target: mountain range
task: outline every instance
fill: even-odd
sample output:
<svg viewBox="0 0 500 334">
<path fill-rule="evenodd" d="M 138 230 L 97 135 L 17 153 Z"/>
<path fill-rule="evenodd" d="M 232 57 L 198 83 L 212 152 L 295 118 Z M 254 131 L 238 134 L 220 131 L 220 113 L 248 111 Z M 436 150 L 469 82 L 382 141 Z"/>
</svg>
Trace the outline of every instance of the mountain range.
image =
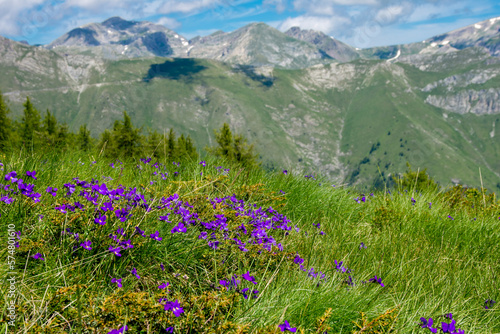
<svg viewBox="0 0 500 334">
<path fill-rule="evenodd" d="M 500 141 L 496 129 L 499 120 L 500 68 L 500 18 L 494 18 L 416 43 L 358 50 L 321 32 L 294 27 L 283 33 L 263 23 L 253 23 L 232 32 L 219 31 L 207 36 L 188 39 L 163 26 L 149 22 L 128 21 L 115 16 L 101 23 L 93 23 L 73 29 L 48 45 L 32 46 L 0 37 L 0 89 L 9 100 L 14 116 L 22 114 L 22 104 L 28 95 L 40 110 L 50 109 L 60 121 L 68 123 L 73 131 L 86 122 L 96 137 L 127 109 L 136 125 L 161 131 L 173 128 L 194 138 L 200 149 L 214 140 L 211 131 L 225 122 L 254 142 L 266 168 L 290 168 L 304 172 L 320 172 L 336 184 L 347 183 L 362 187 L 383 186 L 389 174 L 403 172 L 407 161 L 416 169 L 428 168 L 428 172 L 443 184 L 459 183 L 478 186 L 480 167 L 484 184 L 493 191 L 500 189 Z"/>
</svg>

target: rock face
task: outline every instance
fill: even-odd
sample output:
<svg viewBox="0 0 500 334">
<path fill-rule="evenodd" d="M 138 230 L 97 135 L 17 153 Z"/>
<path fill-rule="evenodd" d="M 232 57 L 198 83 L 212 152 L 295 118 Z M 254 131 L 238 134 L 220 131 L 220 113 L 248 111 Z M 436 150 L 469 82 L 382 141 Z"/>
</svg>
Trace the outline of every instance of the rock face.
<svg viewBox="0 0 500 334">
<path fill-rule="evenodd" d="M 150 22 L 127 21 L 117 17 L 113 17 L 101 23 L 93 23 L 72 30 L 44 47 L 48 49 L 60 52 L 69 53 L 77 53 L 89 50 L 98 56 L 109 59 L 156 56 L 185 56 L 188 45 L 188 41 L 177 33 L 161 25 L 154 24 Z"/>
<path fill-rule="evenodd" d="M 498 102 L 500 97 L 500 89 L 489 88 L 491 89 L 478 91 L 474 90 L 468 90 L 462 91 L 456 94 L 440 96 L 430 95 L 426 98 L 425 102 L 440 108 L 460 114 L 471 113 L 479 115 L 490 114 L 496 114 L 500 113 L 500 103 Z"/>
<path fill-rule="evenodd" d="M 499 34 L 500 28 L 500 17 L 497 17 L 482 21 L 472 25 L 452 31 L 448 33 L 436 36 L 425 42 L 430 43 L 431 48 L 448 45 L 455 49 L 460 50 L 470 47 L 481 47 L 485 49 L 493 56 L 499 56 L 500 54 Z"/>
<path fill-rule="evenodd" d="M 201 58 L 217 60 L 231 63 L 255 66 L 262 66 L 269 65 L 286 68 L 303 68 L 318 64 L 335 60 L 346 61 L 356 58 L 356 54 L 352 52 L 351 48 L 321 33 L 309 31 L 308 34 L 316 34 L 321 37 L 312 39 L 325 48 L 324 50 L 304 39 L 291 37 L 263 23 L 253 23 L 229 33 L 219 31 L 204 37 L 195 37 L 189 41 L 175 32 L 162 26 L 148 22 L 126 21 L 116 16 L 101 23 L 93 23 L 72 30 L 46 46 L 47 49 L 70 54 L 90 52 L 97 56 L 107 59 L 114 59 L 155 56 L 185 58 Z"/>
<path fill-rule="evenodd" d="M 285 32 L 286 35 L 309 43 L 314 45 L 328 56 L 340 62 L 346 62 L 351 61 L 360 57 L 358 53 L 354 48 L 335 39 L 321 32 L 312 30 L 302 30 L 298 27 L 293 27 Z"/>
<path fill-rule="evenodd" d="M 190 47 L 188 53 L 188 57 L 213 59 L 233 63 L 256 66 L 274 65 L 279 67 L 288 68 L 303 68 L 326 61 L 330 61 L 330 57 L 322 52 L 316 47 L 310 44 L 288 36 L 273 28 L 263 23 L 254 23 L 243 27 L 231 33 L 217 32 L 209 36 L 194 39 L 190 41 Z"/>
</svg>

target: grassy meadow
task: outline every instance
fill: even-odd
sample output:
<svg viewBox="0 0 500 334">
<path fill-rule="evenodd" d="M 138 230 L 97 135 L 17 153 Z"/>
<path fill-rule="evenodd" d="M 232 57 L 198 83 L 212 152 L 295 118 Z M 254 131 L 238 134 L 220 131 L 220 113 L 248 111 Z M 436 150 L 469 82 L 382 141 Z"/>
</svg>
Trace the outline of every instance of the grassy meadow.
<svg viewBox="0 0 500 334">
<path fill-rule="evenodd" d="M 276 333 L 284 331 L 302 333 L 500 333 L 500 309 L 497 302 L 500 296 L 500 207 L 493 196 L 488 196 L 475 189 L 456 188 L 439 191 L 417 191 L 412 187 L 364 194 L 326 181 L 317 176 L 298 174 L 291 171 L 266 172 L 258 168 L 243 168 L 209 156 L 205 161 L 159 161 L 146 159 L 122 162 L 75 153 L 36 155 L 17 154 L 1 158 L 0 207 L 1 240 L 2 310 L 0 318 L 0 333 Z M 434 325 L 423 325 L 430 317 Z"/>
</svg>

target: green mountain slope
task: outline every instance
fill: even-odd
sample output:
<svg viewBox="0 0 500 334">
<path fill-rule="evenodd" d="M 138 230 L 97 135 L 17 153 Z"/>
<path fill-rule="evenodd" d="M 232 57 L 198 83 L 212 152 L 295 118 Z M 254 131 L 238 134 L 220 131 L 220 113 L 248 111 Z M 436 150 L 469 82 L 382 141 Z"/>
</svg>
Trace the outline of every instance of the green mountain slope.
<svg viewBox="0 0 500 334">
<path fill-rule="evenodd" d="M 220 32 L 190 41 L 189 58 L 139 57 L 112 60 L 97 56 L 92 50 L 66 54 L 38 47 L 29 46 L 0 37 L 0 89 L 9 100 L 15 116 L 21 116 L 23 103 L 28 95 L 40 110 L 50 109 L 60 121 L 68 123 L 74 132 L 85 122 L 96 137 L 126 110 L 135 124 L 163 132 L 173 128 L 194 138 L 200 149 L 213 143 L 213 131 L 225 122 L 254 143 L 266 167 L 294 169 L 304 173 L 320 172 L 336 184 L 347 183 L 364 188 L 384 186 L 391 174 L 404 172 L 409 161 L 414 169 L 428 168 L 428 172 L 443 184 L 457 183 L 480 186 L 479 167 L 485 184 L 491 191 L 500 188 L 500 152 L 498 128 L 500 109 L 500 60 L 494 56 L 496 46 L 483 42 L 496 40 L 497 19 L 487 23 L 467 27 L 439 37 L 443 45 L 433 46 L 426 42 L 360 51 L 363 58 L 340 64 L 305 39 L 318 37 L 314 31 L 302 31 L 300 41 L 264 24 L 251 24 L 231 33 Z M 131 22 L 114 20 L 122 25 Z M 102 44 L 107 35 L 99 37 Z"/>
<path fill-rule="evenodd" d="M 14 91 L 8 82 L 3 82 L 0 88 L 10 100 L 15 115 L 20 115 L 25 97 L 29 95 L 39 110 L 50 109 L 60 121 L 67 122 L 74 131 L 83 123 L 87 123 L 95 136 L 108 127 L 127 109 L 135 124 L 164 131 L 172 127 L 193 137 L 200 148 L 213 143 L 212 129 L 218 128 L 224 122 L 228 122 L 234 130 L 247 136 L 261 154 L 265 165 L 299 169 L 305 173 L 322 172 L 336 183 L 343 182 L 365 186 L 380 185 L 389 173 L 404 171 L 407 160 L 416 168 L 427 167 L 430 173 L 443 183 L 448 185 L 454 178 L 465 184 L 479 185 L 478 167 L 481 167 L 484 182 L 491 189 L 497 182 L 499 137 L 488 135 L 498 115 L 448 114 L 448 118 L 443 117 L 443 111 L 425 102 L 427 94 L 420 89 L 433 82 L 447 77 L 450 73 L 423 72 L 410 65 L 380 61 L 359 60 L 351 63 L 322 65 L 300 70 L 292 70 L 235 66 L 208 60 L 152 58 L 106 61 L 82 74 L 82 85 L 49 76 L 59 67 L 59 55 L 46 51 L 47 79 L 35 84 L 30 73 L 17 72 L 19 83 Z M 2 64 L 1 70 L 6 72 L 9 68 Z"/>
</svg>

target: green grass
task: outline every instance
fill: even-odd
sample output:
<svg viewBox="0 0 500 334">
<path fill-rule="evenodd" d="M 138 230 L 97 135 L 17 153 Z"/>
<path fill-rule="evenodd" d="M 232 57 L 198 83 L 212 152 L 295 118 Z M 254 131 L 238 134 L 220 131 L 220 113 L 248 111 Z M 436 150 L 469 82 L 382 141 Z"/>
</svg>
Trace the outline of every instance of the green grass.
<svg viewBox="0 0 500 334">
<path fill-rule="evenodd" d="M 366 318 L 364 325 L 377 317 L 383 333 L 427 333 L 418 326 L 420 317 L 433 317 L 437 323 L 444 320 L 440 315 L 451 312 L 459 327 L 467 333 L 500 333 L 499 304 L 488 310 L 483 307 L 486 299 L 499 300 L 500 226 L 500 208 L 476 193 L 462 197 L 459 190 L 447 193 L 377 192 L 364 195 L 366 201 L 358 203 L 353 198 L 364 196 L 351 188 L 333 187 L 322 179 L 304 178 L 302 173 L 267 173 L 261 170 L 246 170 L 209 158 L 205 168 L 196 161 L 185 161 L 178 167 L 163 160 L 168 176 L 165 180 L 152 172 L 160 170 L 141 162 L 127 162 L 111 167 L 107 161 L 77 154 L 34 156 L 18 155 L 1 159 L 4 166 L 1 183 L 8 185 L 3 176 L 14 169 L 26 183 L 33 183 L 42 196 L 38 204 L 20 194 L 10 206 L 0 201 L 0 224 L 5 237 L 10 223 L 21 233 L 20 247 L 15 249 L 15 270 L 18 276 L 16 307 L 16 333 L 35 332 L 60 333 L 103 333 L 126 324 L 131 333 L 158 333 L 173 325 L 179 333 L 219 332 L 260 333 L 278 332 L 277 326 L 287 320 L 301 332 L 323 332 L 329 326 L 328 333 L 352 333 L 360 330 L 353 323 L 362 324 L 361 311 Z M 232 195 L 250 205 L 255 204 L 265 210 L 271 207 L 288 218 L 291 231 L 273 230 L 268 233 L 283 245 L 283 252 L 273 245 L 271 253 L 258 245 L 248 245 L 249 252 L 241 252 L 233 242 L 224 239 L 222 231 L 215 232 L 220 243 L 218 249 L 212 249 L 197 235 L 206 230 L 198 224 L 187 227 L 187 233 L 169 233 L 180 218 L 171 214 L 172 224 L 157 219 L 171 210 L 134 208 L 130 219 L 123 224 L 112 214 L 104 226 L 94 224 L 94 209 L 92 204 L 78 195 L 83 189 L 79 186 L 71 197 L 65 197 L 64 183 L 74 183 L 74 177 L 87 181 L 97 179 L 114 189 L 119 186 L 134 188 L 156 206 L 162 197 L 178 194 L 183 202 L 188 201 L 204 223 L 213 220 L 216 213 L 227 217 L 228 237 L 245 239 L 238 228 L 243 222 L 251 234 L 249 218 L 236 215 L 236 210 L 224 205 L 213 208 L 208 200 Z M 256 285 L 241 279 L 241 287 L 259 290 L 258 299 L 245 299 L 233 290 L 226 291 L 218 281 L 248 272 L 255 277 Z M 107 236 L 119 227 L 123 227 L 134 248 L 121 251 L 121 258 L 111 254 L 106 250 L 113 241 Z M 157 302 L 162 297 L 179 301 L 185 312 L 178 319 Z M 292 261 L 297 253 L 303 258 L 306 270 L 322 271 L 328 279 L 311 278 Z M 58 205 L 80 201 L 86 209 L 64 214 L 54 209 Z M 159 231 L 162 242 L 131 235 L 137 225 L 149 234 Z M 6 289 L 2 289 L 3 308 L 0 320 L 0 330 L 6 331 Z M 91 240 L 93 249 L 72 251 L 82 240 Z M 335 271 L 334 260 L 343 261 L 351 273 Z M 372 283 L 362 284 L 375 275 L 381 277 L 385 287 Z M 60 234 L 67 227 L 81 236 L 78 243 L 73 236 Z M 44 192 L 48 185 L 59 189 L 56 198 Z M 25 173 L 36 169 L 38 180 L 29 180 Z M 170 282 L 168 294 L 157 287 L 163 282 Z M 3 261 L 1 266 L 2 278 L 8 274 L 7 262 Z M 111 282 L 111 278 L 122 278 L 123 288 Z M 221 165 L 231 168 L 227 175 L 215 167 Z M 356 285 L 351 287 L 344 283 L 350 274 Z M 317 320 L 325 314 L 323 328 L 318 329 Z M 125 207 L 126 203 L 122 200 L 114 202 L 115 208 Z M 39 251 L 46 261 L 30 258 Z M 375 333 L 375 327 L 366 326 L 364 333 Z M 0 255 L 5 260 L 8 254 L 6 245 Z M 135 267 L 140 279 L 129 273 Z M 366 243 L 367 249 L 358 249 L 361 242 Z"/>
</svg>

